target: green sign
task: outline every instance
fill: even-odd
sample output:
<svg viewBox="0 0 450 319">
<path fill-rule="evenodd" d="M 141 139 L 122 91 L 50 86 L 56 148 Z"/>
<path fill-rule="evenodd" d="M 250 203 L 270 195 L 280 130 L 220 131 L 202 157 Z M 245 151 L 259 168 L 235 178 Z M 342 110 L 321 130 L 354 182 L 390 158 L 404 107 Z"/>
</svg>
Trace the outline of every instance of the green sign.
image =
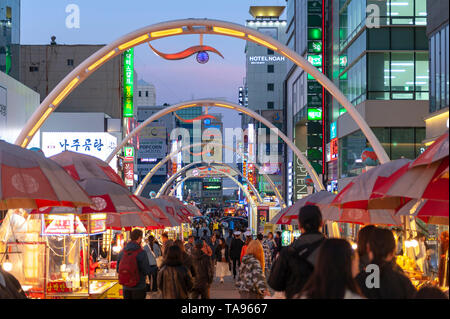
<svg viewBox="0 0 450 319">
<path fill-rule="evenodd" d="M 322 32 L 321 28 L 308 28 L 308 40 L 321 40 L 322 38 Z"/>
<path fill-rule="evenodd" d="M 322 53 L 322 42 L 320 41 L 308 41 L 308 52 L 315 53 Z"/>
<path fill-rule="evenodd" d="M 307 80 L 315 80 L 313 76 L 308 73 L 307 78 Z M 322 68 L 320 67 L 317 69 L 321 72 L 322 72 Z"/>
<path fill-rule="evenodd" d="M 321 67 L 322 65 L 322 55 L 308 55 L 308 60 L 313 66 L 317 67 Z"/>
<path fill-rule="evenodd" d="M 339 63 L 340 67 L 344 67 L 343 68 L 347 67 L 347 64 L 348 60 L 346 55 L 342 55 L 344 56 L 340 56 L 339 59 Z"/>
<path fill-rule="evenodd" d="M 322 120 L 322 110 L 318 108 L 308 108 L 307 118 L 308 120 L 317 121 Z"/>
<path fill-rule="evenodd" d="M 123 117 L 133 117 L 134 115 L 133 99 L 134 81 L 134 47 L 124 52 L 123 69 Z"/>
<path fill-rule="evenodd" d="M 134 147 L 124 147 L 124 156 L 127 158 L 134 158 Z"/>
</svg>

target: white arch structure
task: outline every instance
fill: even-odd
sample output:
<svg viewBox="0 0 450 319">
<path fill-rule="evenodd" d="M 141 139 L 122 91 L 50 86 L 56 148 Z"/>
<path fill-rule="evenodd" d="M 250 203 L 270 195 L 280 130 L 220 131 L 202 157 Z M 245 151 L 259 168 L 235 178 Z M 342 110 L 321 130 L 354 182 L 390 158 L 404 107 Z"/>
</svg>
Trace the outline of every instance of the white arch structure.
<svg viewBox="0 0 450 319">
<path fill-rule="evenodd" d="M 23 147 L 27 146 L 37 131 L 49 116 L 74 89 L 106 62 L 121 54 L 128 49 L 154 40 L 172 36 L 191 34 L 209 34 L 233 37 L 253 42 L 266 47 L 284 56 L 311 75 L 316 80 L 343 106 L 355 121 L 374 149 L 381 164 L 389 161 L 387 154 L 369 126 L 351 103 L 332 81 L 300 55 L 277 40 L 245 26 L 219 20 L 197 19 L 183 19 L 159 23 L 144 27 L 123 36 L 97 51 L 79 65 L 62 80 L 48 95 L 29 119 L 17 138 L 15 143 Z M 315 183 L 316 189 L 323 189 L 323 185 L 317 184 L 317 175 L 310 165 L 302 161 Z M 292 143 L 288 143 L 298 158 L 304 159 L 300 152 Z"/>
<path fill-rule="evenodd" d="M 156 196 L 157 197 L 165 193 L 166 189 L 171 185 L 173 181 L 190 168 L 196 165 L 202 164 L 210 166 L 219 166 L 228 168 L 240 176 L 247 181 L 252 190 L 258 198 L 259 203 L 262 203 L 263 201 L 260 194 L 256 188 L 252 184 L 248 182 L 247 178 L 240 172 L 229 165 L 224 163 L 210 162 L 212 163 L 202 162 L 197 162 L 191 163 L 185 166 L 170 177 L 162 186 Z M 215 170 L 215 173 L 219 173 L 228 176 L 229 174 Z M 145 187 L 145 185 L 142 186 Z"/>
<path fill-rule="evenodd" d="M 285 208 L 286 206 L 285 202 L 283 198 L 278 189 L 271 179 L 266 173 L 262 172 L 262 168 L 256 163 L 252 163 L 258 170 L 260 174 L 264 176 L 267 182 L 268 181 L 275 193 L 279 201 L 281 207 Z M 212 146 L 219 145 L 223 148 L 229 149 L 237 154 L 243 158 L 247 157 L 238 150 L 228 145 L 216 143 L 207 143 L 205 142 L 200 145 L 212 144 Z M 152 170 L 147 173 L 146 177 L 142 181 L 138 186 L 139 189 L 143 190 L 148 182 L 153 176 L 156 171 Z M 181 169 L 178 173 L 184 170 L 187 166 L 191 167 L 199 163 L 191 163 Z M 232 167 L 227 164 L 223 163 L 217 163 L 215 164 L 226 165 L 230 168 Z M 238 174 L 245 178 L 241 172 L 235 170 Z M 201 144 L 198 143 L 190 146 L 193 147 Z M 172 175 L 166 183 L 170 183 L 169 180 L 174 177 Z M 170 154 L 165 157 L 170 158 L 173 154 Z M 177 154 L 173 155 L 174 157 Z"/>
<path fill-rule="evenodd" d="M 251 213 L 249 213 L 248 222 L 249 220 L 249 228 L 253 230 L 255 230 L 254 226 L 256 225 L 257 219 L 256 221 L 257 215 L 257 205 L 251 195 L 245 187 L 236 179 L 231 175 L 227 173 L 223 172 L 219 173 L 229 178 L 235 183 L 236 183 L 241 190 L 245 193 L 247 200 L 251 210 Z M 186 176 L 175 185 L 174 189 L 171 190 L 170 195 L 171 196 L 172 196 L 174 191 L 178 188 L 178 186 L 188 179 L 197 178 L 194 176 Z"/>
</svg>

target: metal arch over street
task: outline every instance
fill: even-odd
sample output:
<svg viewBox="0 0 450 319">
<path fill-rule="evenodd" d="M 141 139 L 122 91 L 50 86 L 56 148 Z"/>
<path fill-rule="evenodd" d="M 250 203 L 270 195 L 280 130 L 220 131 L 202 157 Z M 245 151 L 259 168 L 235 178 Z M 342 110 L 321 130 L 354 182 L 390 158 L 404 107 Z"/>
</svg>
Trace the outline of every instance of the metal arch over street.
<svg viewBox="0 0 450 319">
<path fill-rule="evenodd" d="M 228 168 L 235 173 L 239 175 L 244 179 L 246 180 L 248 184 L 252 189 L 252 190 L 258 198 L 258 200 L 261 204 L 263 201 L 259 193 L 256 189 L 247 179 L 243 174 L 229 165 L 224 163 L 213 162 L 209 163 L 205 162 L 195 162 L 187 165 L 183 167 L 180 171 L 176 172 L 176 174 L 172 175 L 162 186 L 156 196 L 156 197 L 160 197 L 158 195 L 164 194 L 166 190 L 172 183 L 175 179 L 185 172 L 190 168 L 196 165 L 202 165 L 200 164 L 211 166 L 219 166 Z M 218 173 L 223 173 L 219 171 Z"/>
<path fill-rule="evenodd" d="M 183 102 L 175 105 L 169 106 L 162 110 L 154 114 L 144 121 L 125 137 L 122 141 L 111 153 L 105 161 L 109 163 L 112 159 L 127 143 L 130 139 L 141 131 L 144 127 L 163 116 L 167 114 L 181 109 L 199 106 L 203 106 L 216 107 L 236 110 L 245 114 L 262 123 L 281 138 L 294 153 L 304 166 L 314 182 L 315 189 L 318 191 L 325 190 L 325 188 L 315 170 L 307 159 L 290 139 L 270 122 L 259 114 L 247 108 L 237 104 L 225 101 L 206 99 L 204 100 L 196 100 Z M 212 145 L 215 143 L 208 143 L 208 145 Z"/>
<path fill-rule="evenodd" d="M 355 121 L 374 149 L 381 163 L 389 162 L 389 157 L 379 141 L 363 118 L 356 109 L 332 81 L 300 55 L 272 37 L 238 24 L 218 20 L 198 19 L 183 19 L 159 23 L 144 27 L 121 37 L 108 45 L 102 48 L 85 60 L 64 78 L 48 95 L 29 119 L 17 138 L 15 143 L 23 147 L 27 146 L 37 131 L 49 116 L 72 91 L 100 67 L 105 63 L 128 49 L 153 40 L 172 36 L 188 34 L 210 34 L 234 37 L 262 45 L 284 56 L 311 75 L 316 80 L 343 106 Z M 315 172 L 309 175 L 314 179 Z M 300 159 L 299 152 L 294 152 Z"/>
<path fill-rule="evenodd" d="M 284 200 L 278 189 L 271 179 L 266 173 L 262 172 L 262 168 L 256 163 L 252 163 L 258 170 L 260 174 L 264 176 L 264 178 L 268 181 L 275 193 L 282 207 L 287 207 Z M 153 176 L 156 171 L 154 170 L 150 170 L 138 186 L 137 188 L 141 192 L 148 182 Z M 229 149 L 235 153 L 243 158 L 247 157 L 238 150 L 228 145 L 216 143 L 208 143 L 214 146 L 219 144 L 223 148 Z M 205 142 L 203 143 L 197 143 L 190 146 L 193 147 L 199 145 L 206 145 L 207 143 Z M 171 153 L 165 157 L 169 159 L 172 155 Z M 194 164 L 198 163 L 192 163 L 187 165 L 188 166 Z M 174 153 L 179 153 L 175 151 Z M 182 170 L 185 168 L 183 166 Z M 237 172 L 241 174 L 243 173 Z M 181 153 L 181 148 L 180 151 Z M 219 163 L 222 164 L 224 163 Z"/>
<path fill-rule="evenodd" d="M 238 185 L 238 186 L 245 194 L 252 212 L 249 216 L 248 220 L 249 222 L 249 228 L 251 229 L 255 229 L 254 226 L 256 225 L 257 221 L 256 219 L 257 215 L 257 206 L 255 202 L 248 191 L 239 181 L 229 174 L 222 172 L 220 173 L 228 177 L 234 182 Z M 192 178 L 196 178 L 193 176 L 185 176 L 181 181 L 177 183 L 175 187 L 172 191 L 171 194 L 173 194 L 174 189 L 178 188 L 179 185 L 186 180 Z"/>
</svg>

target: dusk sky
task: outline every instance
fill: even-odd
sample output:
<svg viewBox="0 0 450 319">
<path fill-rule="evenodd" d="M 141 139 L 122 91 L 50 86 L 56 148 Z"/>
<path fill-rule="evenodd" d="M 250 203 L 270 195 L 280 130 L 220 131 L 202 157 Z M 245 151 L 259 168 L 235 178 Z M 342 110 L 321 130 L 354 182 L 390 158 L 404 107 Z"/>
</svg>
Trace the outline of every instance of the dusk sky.
<svg viewBox="0 0 450 319">
<path fill-rule="evenodd" d="M 119 37 L 144 26 L 170 20 L 189 18 L 205 18 L 223 20 L 241 24 L 250 18 L 249 5 L 285 5 L 285 0 L 227 0 L 223 1 L 211 0 L 168 0 L 164 1 L 148 0 L 22 0 L 21 17 L 21 44 L 48 44 L 52 35 L 56 36 L 56 43 L 61 44 L 108 44 Z M 187 100 L 210 97 L 221 98 L 234 102 L 238 100 L 238 87 L 242 85 L 245 74 L 245 41 L 226 37 L 205 35 L 203 44 L 212 46 L 223 54 L 224 59 L 213 53 L 210 54 L 210 61 L 203 65 L 197 63 L 194 56 L 182 61 L 167 61 L 155 55 L 146 44 L 136 48 L 135 67 L 139 78 L 154 84 L 156 88 L 157 104 L 167 103 L 171 104 Z M 176 53 L 199 43 L 199 35 L 174 37 L 151 42 L 156 49 L 165 53 Z M 80 29 L 68 29 L 65 24 L 67 14 L 65 10 L 68 4 L 77 4 L 80 9 Z M 224 127 L 234 127 L 239 117 L 236 112 L 228 110 L 222 112 L 225 116 Z"/>
</svg>

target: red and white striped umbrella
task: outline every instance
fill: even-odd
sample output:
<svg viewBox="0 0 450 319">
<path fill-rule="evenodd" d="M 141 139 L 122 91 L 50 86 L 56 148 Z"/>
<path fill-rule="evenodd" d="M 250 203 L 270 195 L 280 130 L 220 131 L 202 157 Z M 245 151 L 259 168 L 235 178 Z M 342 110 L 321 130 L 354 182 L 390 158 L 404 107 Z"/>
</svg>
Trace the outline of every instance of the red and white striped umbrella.
<svg viewBox="0 0 450 319">
<path fill-rule="evenodd" d="M 176 220 L 177 223 L 190 223 L 191 221 L 189 217 L 192 216 L 190 212 L 185 208 L 181 206 L 178 206 L 174 204 L 173 203 L 161 198 L 156 198 L 152 200 L 152 201 L 158 205 L 163 211 L 166 215 L 168 215 L 172 217 Z"/>
<path fill-rule="evenodd" d="M 166 227 L 172 227 L 179 226 L 182 224 L 176 220 L 173 216 L 164 212 L 166 210 L 162 207 L 159 207 L 157 203 L 152 199 L 149 199 L 144 197 L 138 196 L 138 197 L 147 207 L 149 212 L 154 220 L 163 225 Z"/>
<path fill-rule="evenodd" d="M 448 207 L 449 195 L 449 187 L 448 178 L 445 178 L 445 172 L 448 171 L 449 163 L 449 157 L 447 156 L 437 161 L 433 162 L 428 165 L 413 166 L 413 163 L 400 169 L 385 180 L 380 183 L 372 191 L 380 196 L 403 198 L 426 199 L 440 201 L 446 201 Z"/>
<path fill-rule="evenodd" d="M 399 159 L 377 166 L 362 174 L 352 179 L 352 181 L 345 187 L 339 193 L 330 204 L 340 208 L 346 209 L 379 210 L 390 209 L 397 210 L 410 200 L 410 198 L 396 197 L 389 197 L 373 192 L 376 190 L 388 180 L 391 175 L 398 171 L 406 169 L 411 162 L 410 160 L 404 159 Z"/>
<path fill-rule="evenodd" d="M 296 201 L 292 206 L 282 209 L 269 223 L 276 224 L 291 224 L 296 222 L 300 208 L 307 205 L 314 205 L 318 206 L 321 210 L 323 219 L 328 220 L 336 221 L 339 217 L 339 210 L 335 207 L 329 207 L 329 204 L 332 202 L 336 195 L 332 193 L 325 191 L 319 191 L 321 192 L 314 193 Z"/>
<path fill-rule="evenodd" d="M 398 216 L 410 216 L 419 218 L 428 223 L 433 224 L 442 224 L 449 225 L 449 203 L 445 201 L 440 201 L 421 199 L 417 201 L 412 201 L 403 206 L 397 213 Z"/>
<path fill-rule="evenodd" d="M 106 229 L 122 230 L 120 229 L 130 230 L 134 227 L 138 227 L 148 229 L 160 229 L 165 227 L 163 224 L 159 223 L 153 218 L 149 212 L 138 212 L 134 213 L 115 213 L 107 214 L 106 221 Z"/>
<path fill-rule="evenodd" d="M 92 202 L 86 193 L 71 177 L 65 170 L 56 163 L 40 154 L 0 140 L 0 210 L 4 210 L 17 208 L 34 209 L 43 207 L 56 206 L 78 207 L 91 205 Z"/>
<path fill-rule="evenodd" d="M 65 151 L 49 158 L 56 162 L 66 170 L 74 179 L 78 181 L 90 178 L 102 179 L 114 182 L 122 186 L 126 187 L 123 181 L 117 173 L 105 162 L 95 157 L 70 151 Z"/>
<path fill-rule="evenodd" d="M 202 216 L 201 212 L 200 211 L 197 207 L 188 204 L 186 205 L 181 201 L 177 198 L 172 196 L 163 195 L 159 198 L 166 200 L 171 203 L 178 208 L 183 208 L 187 210 L 192 217 L 198 216 Z"/>
<path fill-rule="evenodd" d="M 411 167 L 414 167 L 422 165 L 429 165 L 442 159 L 449 156 L 449 132 L 447 132 L 434 141 L 420 156 L 418 156 L 416 160 L 412 163 Z"/>
<path fill-rule="evenodd" d="M 149 211 L 145 204 L 134 195 L 126 188 L 108 180 L 90 178 L 78 182 L 78 183 L 90 197 L 93 203 L 92 205 L 77 210 L 71 209 L 65 209 L 43 208 L 30 212 L 33 213 L 57 214 L 64 213 L 82 214 L 97 213 L 135 213 Z"/>
</svg>

